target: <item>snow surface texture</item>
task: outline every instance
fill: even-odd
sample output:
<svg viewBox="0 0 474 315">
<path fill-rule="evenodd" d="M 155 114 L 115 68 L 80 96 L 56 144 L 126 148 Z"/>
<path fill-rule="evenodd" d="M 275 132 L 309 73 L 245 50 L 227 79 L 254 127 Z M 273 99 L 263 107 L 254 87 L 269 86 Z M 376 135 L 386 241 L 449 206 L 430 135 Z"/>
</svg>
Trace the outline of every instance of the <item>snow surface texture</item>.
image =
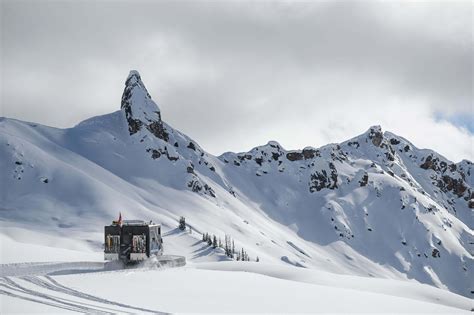
<svg viewBox="0 0 474 315">
<path fill-rule="evenodd" d="M 433 151 L 419 149 L 406 140 L 374 126 L 365 133 L 342 143 L 288 152 L 275 141 L 243 153 L 226 153 L 218 157 L 208 154 L 195 141 L 166 124 L 162 119 L 160 110 L 148 93 L 137 71 L 132 71 L 127 78 L 120 111 L 89 119 L 70 129 L 59 129 L 0 117 L 0 170 L 2 178 L 0 205 L 2 259 L 4 263 L 62 260 L 86 260 L 102 250 L 103 227 L 121 211 L 125 218 L 153 219 L 172 232 L 179 217 L 184 215 L 194 234 L 209 232 L 223 239 L 225 234 L 231 235 L 238 250 L 243 246 L 253 260 L 258 256 L 262 264 L 289 265 L 342 274 L 403 280 L 413 279 L 472 298 L 473 240 L 472 210 L 474 202 L 472 162 L 464 160 L 455 164 Z M 187 258 L 191 261 L 228 260 L 226 256 L 205 247 Z"/>
<path fill-rule="evenodd" d="M 132 313 L 191 312 L 195 313 L 252 312 L 279 313 L 302 312 L 333 312 L 450 313 L 468 313 L 473 304 L 471 300 L 456 294 L 412 281 L 402 281 L 335 274 L 308 268 L 298 268 L 284 264 L 272 264 L 252 262 L 222 261 L 226 259 L 222 249 L 212 250 L 198 239 L 198 234 L 174 230 L 166 233 L 167 252 L 184 254 L 190 263 L 185 268 L 162 268 L 153 264 L 153 258 L 139 266 L 125 269 L 103 265 L 101 253 L 95 253 L 97 261 L 54 262 L 9 264 L 2 265 L 2 274 L 0 280 L 1 313 L 54 313 L 58 312 L 105 313 Z M 36 253 L 28 251 L 31 246 L 48 248 L 42 245 L 23 244 L 23 249 L 33 257 Z"/>
</svg>

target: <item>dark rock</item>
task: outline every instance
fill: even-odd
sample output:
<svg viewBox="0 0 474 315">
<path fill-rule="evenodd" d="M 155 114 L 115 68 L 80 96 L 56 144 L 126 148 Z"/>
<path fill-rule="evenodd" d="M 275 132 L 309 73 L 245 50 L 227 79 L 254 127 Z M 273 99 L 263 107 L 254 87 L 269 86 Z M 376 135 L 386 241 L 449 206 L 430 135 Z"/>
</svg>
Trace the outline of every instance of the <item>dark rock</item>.
<svg viewBox="0 0 474 315">
<path fill-rule="evenodd" d="M 168 153 L 167 156 L 168 160 L 173 161 L 175 161 L 179 159 L 178 157 L 170 156 Z"/>
<path fill-rule="evenodd" d="M 394 155 L 390 152 L 385 152 L 385 157 L 386 155 L 387 160 L 392 161 L 394 161 L 395 160 Z"/>
<path fill-rule="evenodd" d="M 215 192 L 209 185 L 205 184 L 204 187 L 205 191 L 211 196 L 215 198 L 216 197 Z"/>
<path fill-rule="evenodd" d="M 368 183 L 368 181 L 369 177 L 367 173 L 365 173 L 362 178 L 360 182 L 359 180 L 360 187 L 363 187 L 367 185 Z"/>
<path fill-rule="evenodd" d="M 322 190 L 324 188 L 333 189 L 338 188 L 337 181 L 337 171 L 333 163 L 329 163 L 330 174 L 327 174 L 326 170 L 321 170 L 321 172 L 318 171 L 312 174 L 310 178 L 310 185 L 309 189 L 311 193 Z"/>
<path fill-rule="evenodd" d="M 196 149 L 195 144 L 192 142 L 190 142 L 187 147 L 187 148 L 191 149 L 195 151 Z"/>
<path fill-rule="evenodd" d="M 440 256 L 440 251 L 436 248 L 435 247 L 432 251 L 432 257 L 437 258 L 441 257 Z"/>
<path fill-rule="evenodd" d="M 169 136 L 164 127 L 161 119 L 161 115 L 160 112 L 156 112 L 158 115 L 160 117 L 158 121 L 154 121 L 147 126 L 147 129 L 153 134 L 157 137 L 167 142 L 169 140 Z"/>
<path fill-rule="evenodd" d="M 435 171 L 437 171 L 439 170 L 438 163 L 438 159 L 432 157 L 434 156 L 430 155 L 425 158 L 424 163 L 423 163 L 419 166 L 423 169 L 428 170 L 426 169 L 431 169 Z"/>
<path fill-rule="evenodd" d="M 156 159 L 160 158 L 161 154 L 158 150 L 154 149 L 148 149 L 145 151 L 150 152 L 152 152 L 152 156 L 150 156 L 154 159 Z"/>
<path fill-rule="evenodd" d="M 369 134 L 369 139 L 371 139 L 374 146 L 378 147 L 381 145 L 383 138 L 383 134 L 380 129 L 371 128 Z"/>
<path fill-rule="evenodd" d="M 390 144 L 393 145 L 398 145 L 400 142 L 398 139 L 392 138 L 390 140 Z"/>
<path fill-rule="evenodd" d="M 200 180 L 197 178 L 195 178 L 188 183 L 188 187 L 191 188 L 192 191 L 198 193 L 204 190 L 204 193 L 209 195 L 215 198 L 216 197 L 215 192 L 211 187 L 207 184 L 202 185 Z"/>
<path fill-rule="evenodd" d="M 305 148 L 302 152 L 304 159 L 311 159 L 315 157 L 316 150 L 314 149 Z"/>
<path fill-rule="evenodd" d="M 302 160 L 304 156 L 303 155 L 301 152 L 288 152 L 286 156 L 288 160 L 293 161 Z"/>
<path fill-rule="evenodd" d="M 462 179 L 454 179 L 447 175 L 442 176 L 442 182 L 438 180 L 438 186 L 444 191 L 451 191 L 459 197 L 462 197 L 464 193 L 467 189 L 467 187 L 464 183 Z"/>
<path fill-rule="evenodd" d="M 351 142 L 348 142 L 348 145 L 352 147 L 359 148 L 360 145 L 359 142 L 355 141 Z"/>
<path fill-rule="evenodd" d="M 470 209 L 474 209 L 474 199 L 470 199 L 468 202 L 468 206 Z"/>
</svg>

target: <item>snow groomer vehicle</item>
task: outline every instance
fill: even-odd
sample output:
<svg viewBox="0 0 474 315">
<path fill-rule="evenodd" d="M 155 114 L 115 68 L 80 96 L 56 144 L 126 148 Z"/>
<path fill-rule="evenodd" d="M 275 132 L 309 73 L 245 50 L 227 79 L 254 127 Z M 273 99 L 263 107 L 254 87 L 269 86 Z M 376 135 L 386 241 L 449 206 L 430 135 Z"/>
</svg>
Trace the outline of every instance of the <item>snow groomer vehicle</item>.
<svg viewBox="0 0 474 315">
<path fill-rule="evenodd" d="M 104 253 L 104 257 L 106 261 L 119 260 L 126 264 L 134 263 L 142 261 L 154 256 L 161 256 L 163 253 L 163 241 L 161 235 L 161 225 L 153 223 L 152 221 L 132 220 L 122 220 L 121 213 L 119 219 L 110 225 L 104 227 L 105 246 Z"/>
</svg>

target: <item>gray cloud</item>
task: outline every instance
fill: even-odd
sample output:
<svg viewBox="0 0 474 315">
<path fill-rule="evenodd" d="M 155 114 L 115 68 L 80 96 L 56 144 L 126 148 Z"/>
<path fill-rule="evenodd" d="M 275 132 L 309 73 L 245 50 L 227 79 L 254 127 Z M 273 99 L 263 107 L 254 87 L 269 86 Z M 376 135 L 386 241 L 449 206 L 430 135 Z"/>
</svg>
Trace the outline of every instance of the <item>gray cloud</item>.
<svg viewBox="0 0 474 315">
<path fill-rule="evenodd" d="M 160 106 L 165 120 L 195 138 L 204 147 L 217 154 L 227 150 L 246 150 L 274 138 L 288 148 L 299 148 L 309 145 L 318 146 L 330 141 L 340 141 L 362 132 L 372 124 L 379 124 L 414 141 L 418 146 L 434 148 L 452 159 L 473 158 L 472 146 L 473 136 L 468 130 L 438 119 L 440 114 L 473 116 L 472 11 L 472 2 L 318 2 L 314 3 L 236 2 L 133 2 L 3 1 L 2 6 L 2 97 L 3 115 L 61 127 L 70 126 L 90 116 L 118 110 L 125 76 L 132 67 L 140 71 L 149 91 Z"/>
</svg>

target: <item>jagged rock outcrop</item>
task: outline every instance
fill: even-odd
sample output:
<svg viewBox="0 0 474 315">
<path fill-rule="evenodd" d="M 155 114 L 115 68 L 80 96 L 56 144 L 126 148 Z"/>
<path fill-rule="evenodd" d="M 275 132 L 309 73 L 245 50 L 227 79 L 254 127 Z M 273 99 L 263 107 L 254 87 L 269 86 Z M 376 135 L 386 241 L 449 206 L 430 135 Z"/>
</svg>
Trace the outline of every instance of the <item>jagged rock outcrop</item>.
<svg viewBox="0 0 474 315">
<path fill-rule="evenodd" d="M 151 133 L 160 139 L 168 142 L 168 134 L 163 125 L 160 109 L 152 99 L 141 79 L 140 75 L 137 71 L 132 70 L 126 80 L 124 90 L 122 97 L 121 107 L 125 114 L 128 123 L 130 135 L 137 133 L 142 127 L 146 127 Z"/>
<path fill-rule="evenodd" d="M 334 189 L 338 187 L 337 182 L 338 177 L 337 170 L 333 163 L 329 162 L 328 165 L 329 170 L 323 169 L 314 173 L 310 175 L 310 186 L 309 188 L 310 192 L 321 191 L 323 188 Z"/>
</svg>

